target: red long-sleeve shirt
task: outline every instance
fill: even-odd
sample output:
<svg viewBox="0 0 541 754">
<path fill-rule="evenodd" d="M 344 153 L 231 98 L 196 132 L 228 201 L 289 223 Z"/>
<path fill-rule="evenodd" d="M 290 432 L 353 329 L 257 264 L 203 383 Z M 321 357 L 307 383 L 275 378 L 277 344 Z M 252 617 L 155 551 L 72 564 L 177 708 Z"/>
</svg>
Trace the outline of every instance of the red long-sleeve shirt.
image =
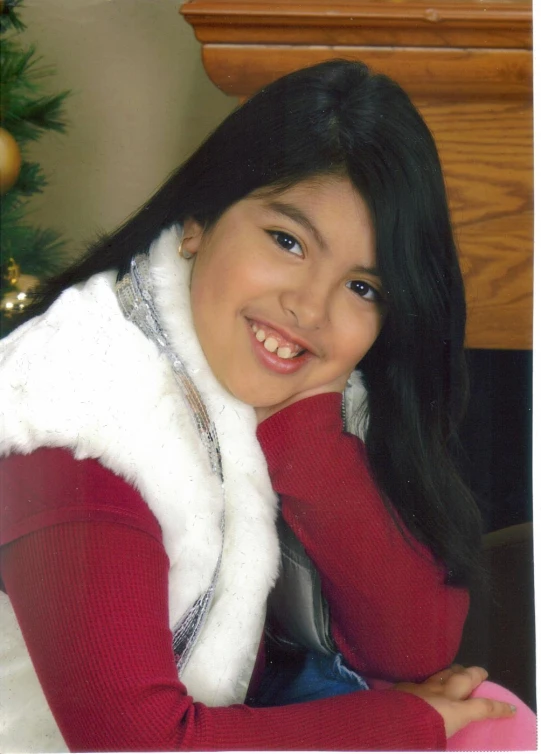
<svg viewBox="0 0 541 754">
<path fill-rule="evenodd" d="M 467 591 L 445 586 L 445 568 L 436 564 L 429 551 L 402 535 L 386 509 L 368 471 L 364 445 L 355 436 L 342 433 L 341 395 L 333 393 L 298 402 L 259 425 L 258 436 L 266 455 L 274 490 L 280 494 L 284 518 L 302 542 L 321 575 L 322 589 L 330 607 L 332 635 L 338 647 L 350 665 L 363 675 L 382 679 L 420 681 L 452 662 L 458 650 L 469 601 Z"/>
<path fill-rule="evenodd" d="M 11 456 L 0 463 L 2 504 L 1 577 L 11 600 L 49 704 L 70 749 L 79 751 L 307 749 L 342 750 L 442 749 L 446 745 L 442 719 L 425 701 L 395 690 L 357 692 L 327 700 L 271 709 L 251 709 L 244 705 L 213 709 L 192 701 L 177 676 L 168 621 L 167 590 L 168 564 L 157 521 L 135 489 L 93 460 L 77 461 L 66 450 L 42 449 L 28 456 Z M 417 554 L 396 530 L 367 472 L 362 443 L 341 431 L 339 395 L 329 394 L 297 403 L 264 422 L 257 432 L 268 460 L 273 484 L 281 496 L 284 515 L 321 571 L 324 592 L 331 606 L 333 636 L 349 663 L 363 674 L 386 678 L 420 679 L 452 662 L 467 608 L 466 592 L 443 586 L 443 572 L 426 553 Z"/>
</svg>

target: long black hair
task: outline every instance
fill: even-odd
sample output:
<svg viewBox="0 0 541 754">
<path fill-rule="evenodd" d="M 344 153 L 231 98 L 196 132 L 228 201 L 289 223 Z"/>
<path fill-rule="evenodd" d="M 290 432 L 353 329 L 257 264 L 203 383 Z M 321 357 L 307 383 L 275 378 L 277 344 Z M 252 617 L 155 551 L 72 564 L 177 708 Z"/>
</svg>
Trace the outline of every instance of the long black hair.
<svg viewBox="0 0 541 754">
<path fill-rule="evenodd" d="M 393 506 L 408 531 L 446 565 L 449 583 L 464 584 L 476 568 L 480 539 L 480 520 L 476 505 L 457 472 L 450 453 L 467 390 L 463 345 L 466 313 L 463 285 L 453 238 L 442 171 L 432 135 L 405 92 L 397 83 L 357 62 L 334 60 L 291 73 L 261 90 L 231 114 L 133 217 L 110 235 L 99 240 L 79 262 L 45 286 L 33 312 L 41 311 L 65 288 L 101 270 L 123 267 L 135 252 L 145 250 L 162 229 L 191 217 L 209 229 L 232 204 L 263 187 L 287 188 L 309 177 L 338 174 L 348 176 L 370 209 L 375 229 L 378 265 L 387 300 L 387 314 L 381 334 L 360 365 L 368 391 L 370 420 L 366 443 L 371 470 L 388 504 Z"/>
</svg>

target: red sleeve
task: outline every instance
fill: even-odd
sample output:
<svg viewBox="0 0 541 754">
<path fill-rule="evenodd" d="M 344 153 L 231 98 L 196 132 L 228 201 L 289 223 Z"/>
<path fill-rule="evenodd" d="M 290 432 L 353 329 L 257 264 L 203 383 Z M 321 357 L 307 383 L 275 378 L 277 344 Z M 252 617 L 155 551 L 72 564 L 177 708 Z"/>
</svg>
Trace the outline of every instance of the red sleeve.
<svg viewBox="0 0 541 754">
<path fill-rule="evenodd" d="M 368 470 L 364 446 L 358 438 L 343 432 L 340 408 L 341 396 L 335 392 L 300 401 L 270 417 L 259 426 L 258 435 L 267 459 L 274 489 L 281 497 L 283 516 L 302 542 L 321 575 L 323 592 L 330 606 L 332 633 L 338 647 L 352 667 L 366 676 L 391 680 L 421 680 L 452 663 L 457 651 L 469 602 L 467 591 L 444 585 L 445 571 L 418 542 L 414 548 L 398 530 L 382 501 Z"/>
<path fill-rule="evenodd" d="M 269 750 L 321 749 L 332 750 L 441 750 L 446 745 L 442 718 L 424 701 L 412 695 L 391 690 L 363 692 L 285 708 L 253 709 L 243 705 L 226 708 L 208 708 L 191 700 L 177 676 L 168 621 L 168 560 L 160 541 L 141 528 L 107 521 L 75 521 L 54 524 L 19 538 L 0 549 L 0 570 L 43 689 L 69 748 L 76 751 Z"/>
<path fill-rule="evenodd" d="M 28 455 L 12 455 L 0 459 L 0 482 L 1 514 L 0 545 L 4 545 L 26 534 L 60 523 L 78 521 L 110 521 L 136 527 L 161 541 L 161 529 L 156 519 L 139 493 L 123 479 L 104 467 L 95 458 L 76 461 L 68 449 L 43 447 Z"/>
</svg>

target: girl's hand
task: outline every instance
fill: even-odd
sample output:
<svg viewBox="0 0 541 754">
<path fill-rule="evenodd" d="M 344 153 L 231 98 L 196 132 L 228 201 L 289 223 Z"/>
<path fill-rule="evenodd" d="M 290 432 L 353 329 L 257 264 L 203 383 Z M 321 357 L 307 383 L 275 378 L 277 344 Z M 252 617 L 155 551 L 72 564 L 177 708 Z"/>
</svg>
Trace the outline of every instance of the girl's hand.
<svg viewBox="0 0 541 754">
<path fill-rule="evenodd" d="M 493 718 L 511 717 L 516 711 L 512 705 L 494 700 L 482 698 L 469 698 L 471 694 L 488 676 L 486 670 L 475 666 L 467 668 L 457 665 L 453 666 L 434 675 L 421 684 L 409 683 L 400 683 L 394 686 L 395 689 L 416 695 L 424 699 L 443 717 L 446 734 L 448 738 L 472 722 Z"/>
</svg>

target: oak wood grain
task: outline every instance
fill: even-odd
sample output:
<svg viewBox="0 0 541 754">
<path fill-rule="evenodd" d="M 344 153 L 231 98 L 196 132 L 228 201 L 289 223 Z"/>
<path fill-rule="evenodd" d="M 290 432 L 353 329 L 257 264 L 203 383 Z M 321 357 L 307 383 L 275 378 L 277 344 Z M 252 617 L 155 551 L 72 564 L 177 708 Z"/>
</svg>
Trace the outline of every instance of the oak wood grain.
<svg viewBox="0 0 541 754">
<path fill-rule="evenodd" d="M 206 44 L 202 51 L 204 65 L 211 80 L 225 93 L 241 97 L 246 96 L 288 72 L 326 60 L 337 58 L 360 60 L 395 79 L 412 95 L 457 98 L 496 95 L 531 97 L 532 85 L 532 53 L 526 50 L 488 50 L 444 48 L 393 48 L 360 46 L 340 46 L 328 47 L 316 45 L 307 46 Z"/>
<path fill-rule="evenodd" d="M 458 103 L 417 103 L 437 141 L 446 180 L 455 232 L 465 279 L 468 305 L 467 345 L 478 348 L 532 348 L 533 268 L 533 233 L 532 118 L 531 103 L 522 101 L 486 100 L 480 102 Z"/>
</svg>

